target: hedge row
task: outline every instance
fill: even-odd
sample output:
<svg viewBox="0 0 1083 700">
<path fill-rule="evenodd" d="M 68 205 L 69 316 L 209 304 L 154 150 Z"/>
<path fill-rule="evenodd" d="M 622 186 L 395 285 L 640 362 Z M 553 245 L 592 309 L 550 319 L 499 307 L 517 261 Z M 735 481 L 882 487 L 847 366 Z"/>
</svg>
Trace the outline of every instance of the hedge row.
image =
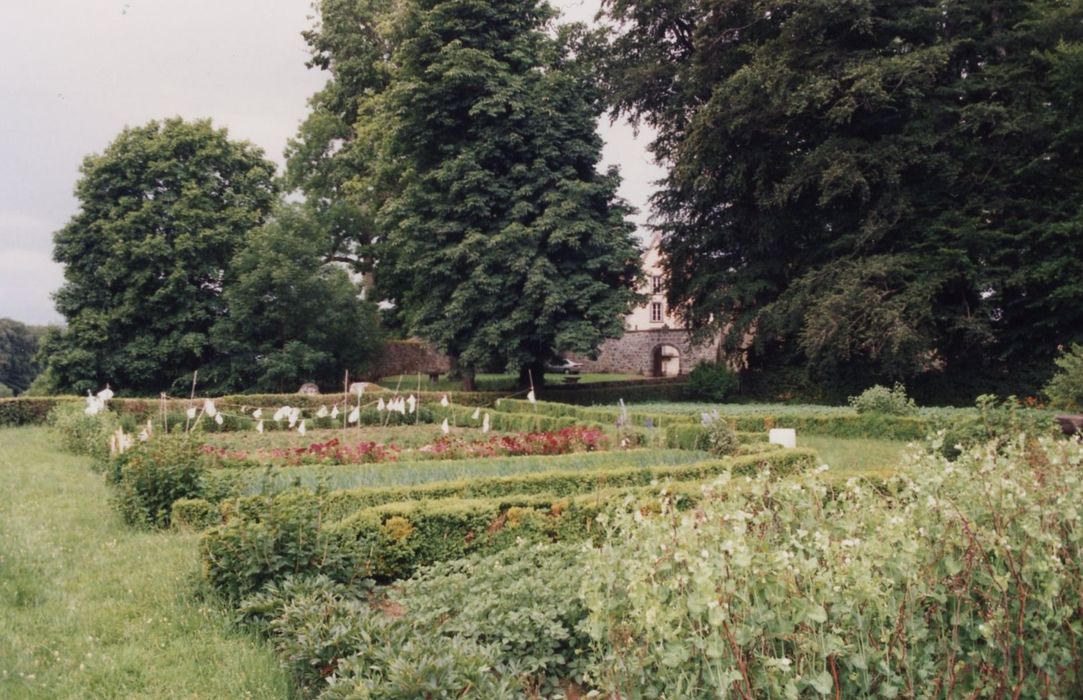
<svg viewBox="0 0 1083 700">
<path fill-rule="evenodd" d="M 600 404 L 613 404 L 622 399 L 626 402 L 650 402 L 679 401 L 688 399 L 687 382 L 652 382 L 648 383 L 625 385 L 611 385 L 603 387 L 595 387 L 590 384 L 571 386 L 564 386 L 556 384 L 544 386 L 537 391 L 539 397 L 547 401 L 589 406 Z"/>
<path fill-rule="evenodd" d="M 341 394 L 314 395 L 288 394 L 265 394 L 261 395 L 231 395 L 214 398 L 215 404 L 225 413 L 233 415 L 254 407 L 275 408 L 288 405 L 303 408 L 310 416 L 321 406 L 329 406 L 342 399 Z M 0 399 L 0 427 L 44 423 L 49 412 L 59 404 L 84 401 L 80 396 L 51 396 L 47 397 L 21 397 Z M 413 394 L 420 400 L 422 407 L 435 407 L 445 395 L 451 399 L 453 408 L 491 406 L 501 395 L 495 392 L 413 392 L 406 388 L 402 393 L 406 395 Z M 160 399 L 114 398 L 109 403 L 109 408 L 122 417 L 129 416 L 140 423 L 148 419 L 158 420 L 162 407 Z M 171 424 L 184 424 L 186 409 L 194 403 L 186 399 L 174 398 L 165 402 Z M 392 392 L 373 387 L 372 396 L 389 396 Z M 203 398 L 196 399 L 195 405 L 201 406 Z M 364 403 L 370 403 L 367 394 Z M 270 420 L 264 425 L 269 428 Z"/>
<path fill-rule="evenodd" d="M 409 576 L 421 566 L 472 554 L 494 552 L 521 541 L 583 540 L 598 531 L 596 517 L 614 503 L 625 503 L 628 507 L 657 508 L 659 496 L 657 487 L 642 489 L 612 489 L 579 497 L 513 496 L 501 499 L 455 499 L 394 503 L 366 509 L 338 522 L 326 519 L 325 504 L 306 492 L 289 493 L 271 500 L 256 520 L 234 513 L 225 523 L 204 532 L 199 545 L 205 577 L 218 592 L 235 601 L 289 574 L 321 574 L 348 584 L 365 578 L 386 581 Z M 690 503 L 698 494 L 698 489 L 672 488 L 682 503 Z"/>
<path fill-rule="evenodd" d="M 513 495 L 540 495 L 569 496 L 604 488 L 646 486 L 655 481 L 692 481 L 708 479 L 727 471 L 737 474 L 750 474 L 766 469 L 779 476 L 787 476 L 812 466 L 815 462 L 815 453 L 808 450 L 778 450 L 758 454 L 670 466 L 610 468 L 586 470 L 557 470 L 506 476 L 381 488 L 361 488 L 333 491 L 323 497 L 325 518 L 340 519 L 360 510 L 394 502 L 456 498 L 497 498 Z M 202 502 L 188 501 L 174 506 L 173 521 L 193 529 L 201 529 L 221 518 L 216 513 L 240 512 L 247 518 L 258 518 L 259 510 L 266 507 L 269 499 L 265 496 L 251 496 L 224 502 L 218 510 L 208 499 Z"/>
<path fill-rule="evenodd" d="M 20 397 L 0 399 L 0 427 L 12 427 L 24 425 L 35 425 L 45 423 L 48 415 L 56 406 L 63 404 L 73 404 L 82 400 L 77 397 Z"/>
<path fill-rule="evenodd" d="M 763 432 L 773 428 L 793 428 L 803 433 L 843 438 L 870 438 L 908 440 L 921 439 L 938 427 L 937 422 L 928 418 L 877 414 L 842 413 L 834 411 L 823 414 L 796 413 L 723 415 L 737 431 L 752 432 Z M 535 411 L 551 415 L 570 415 L 603 423 L 614 423 L 622 413 L 615 407 L 584 408 L 544 402 L 533 404 L 524 401 L 504 399 L 500 403 L 501 409 L 514 412 Z M 655 427 L 699 424 L 700 417 L 688 414 L 655 414 L 630 409 L 627 414 L 632 425 L 640 426 L 649 421 Z"/>
<path fill-rule="evenodd" d="M 498 409 L 510 412 L 552 416 L 571 416 L 580 420 L 587 420 L 613 426 L 621 416 L 621 409 L 613 407 L 585 407 L 547 401 L 539 401 L 533 404 L 525 400 L 503 399 L 498 404 Z M 676 413 L 655 413 L 632 410 L 626 412 L 630 427 L 651 427 L 658 428 L 676 424 L 700 423 L 699 417 Z"/>
</svg>

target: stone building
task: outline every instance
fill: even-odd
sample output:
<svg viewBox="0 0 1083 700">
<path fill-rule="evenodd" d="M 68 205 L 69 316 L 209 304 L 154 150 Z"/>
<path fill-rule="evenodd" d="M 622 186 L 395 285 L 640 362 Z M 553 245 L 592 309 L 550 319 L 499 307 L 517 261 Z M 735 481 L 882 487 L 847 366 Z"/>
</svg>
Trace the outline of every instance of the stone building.
<svg viewBox="0 0 1083 700">
<path fill-rule="evenodd" d="M 699 363 L 718 359 L 720 337 L 715 337 L 704 343 L 693 345 L 691 335 L 670 311 L 665 300 L 664 277 L 660 262 L 659 238 L 656 233 L 651 239 L 643 260 L 647 288 L 639 290 L 648 296 L 644 304 L 635 308 L 626 318 L 624 335 L 620 338 L 606 340 L 601 347 L 597 358 L 569 356 L 582 363 L 584 372 L 613 372 L 637 374 L 655 377 L 673 377 L 686 374 Z"/>
</svg>

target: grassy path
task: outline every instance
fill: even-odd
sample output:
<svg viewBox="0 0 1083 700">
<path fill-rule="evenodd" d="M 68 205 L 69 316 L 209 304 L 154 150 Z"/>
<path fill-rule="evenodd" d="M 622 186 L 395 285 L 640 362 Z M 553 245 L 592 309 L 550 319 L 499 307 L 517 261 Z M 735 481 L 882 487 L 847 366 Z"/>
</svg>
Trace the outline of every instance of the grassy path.
<svg viewBox="0 0 1083 700">
<path fill-rule="evenodd" d="M 103 479 L 89 470 L 87 460 L 56 452 L 51 434 L 42 428 L 0 429 L 0 698 L 289 698 L 289 681 L 270 650 L 253 638 L 230 629 L 225 611 L 214 603 L 195 599 L 199 566 L 195 536 L 131 530 L 111 510 Z"/>
</svg>

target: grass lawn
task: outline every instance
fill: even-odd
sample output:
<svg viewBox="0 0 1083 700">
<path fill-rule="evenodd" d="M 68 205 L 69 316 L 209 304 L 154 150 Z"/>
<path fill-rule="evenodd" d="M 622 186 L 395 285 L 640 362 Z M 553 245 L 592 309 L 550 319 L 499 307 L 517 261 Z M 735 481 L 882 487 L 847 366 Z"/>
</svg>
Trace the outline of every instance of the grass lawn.
<svg viewBox="0 0 1083 700">
<path fill-rule="evenodd" d="M 508 374 L 478 374 L 475 379 L 478 391 L 517 391 L 518 375 Z M 609 373 L 604 374 L 594 373 L 584 373 L 579 375 L 579 384 L 639 380 L 645 378 L 640 375 Z M 418 388 L 418 376 L 414 375 L 397 375 L 380 378 L 379 385 L 394 390 L 401 380 L 400 392 L 409 392 Z M 448 375 L 442 375 L 434 386 L 425 375 L 421 377 L 421 391 L 458 391 L 462 389 L 462 381 L 450 379 Z M 558 386 L 562 384 L 564 375 L 560 374 L 547 373 L 545 378 L 547 383 Z"/>
<path fill-rule="evenodd" d="M 829 465 L 832 471 L 849 474 L 859 474 L 867 472 L 876 472 L 885 473 L 896 469 L 908 443 L 903 441 L 852 438 L 848 439 L 798 434 L 798 446 L 811 448 L 816 450 L 822 463 Z"/>
<path fill-rule="evenodd" d="M 55 452 L 55 437 L 44 428 L 0 429 L 0 652 L 0 698 L 285 698 L 291 695 L 290 682 L 270 649 L 254 637 L 230 629 L 226 609 L 192 595 L 199 579 L 197 544 L 193 535 L 135 531 L 124 525 L 108 504 L 108 493 L 101 477 L 89 471 L 88 460 Z"/>
</svg>

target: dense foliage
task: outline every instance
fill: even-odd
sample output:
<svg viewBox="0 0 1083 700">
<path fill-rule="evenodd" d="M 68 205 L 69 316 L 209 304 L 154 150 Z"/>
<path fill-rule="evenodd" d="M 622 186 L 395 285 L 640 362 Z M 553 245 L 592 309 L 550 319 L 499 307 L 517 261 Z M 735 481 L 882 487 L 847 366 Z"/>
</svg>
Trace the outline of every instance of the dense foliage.
<svg viewBox="0 0 1083 700">
<path fill-rule="evenodd" d="M 687 386 L 688 394 L 693 398 L 713 402 L 722 402 L 731 396 L 738 386 L 737 375 L 723 362 L 704 362 L 695 366 L 689 374 Z"/>
<path fill-rule="evenodd" d="M 212 326 L 211 334 L 216 356 L 204 380 L 221 392 L 254 391 L 270 393 L 295 391 L 303 382 L 312 381 L 326 387 L 340 387 L 344 369 L 358 374 L 375 360 L 382 344 L 376 305 L 363 299 L 361 291 L 341 266 L 324 262 L 325 236 L 316 221 L 297 206 L 281 206 L 269 223 L 250 232 L 231 263 L 231 280 L 223 292 L 224 315 Z"/>
<path fill-rule="evenodd" d="M 604 10 L 623 27 L 612 43 L 607 76 L 615 109 L 658 130 L 650 150 L 669 170 L 654 204 L 662 236 L 671 305 L 695 325 L 727 328 L 734 348 L 754 330 L 753 367 L 808 366 L 820 376 L 862 381 L 932 374 L 958 382 L 978 374 L 1037 387 L 1029 372 L 1045 373 L 1058 344 L 1078 340 L 1083 330 L 1082 286 L 1083 115 L 1083 2 L 1034 0 L 940 2 L 920 1 L 607 0 Z"/>
<path fill-rule="evenodd" d="M 15 395 L 27 390 L 40 370 L 35 357 L 41 337 L 46 330 L 41 327 L 28 326 L 12 319 L 0 318 L 0 386 L 6 387 Z"/>
<path fill-rule="evenodd" d="M 50 372 L 62 391 L 98 390 L 109 381 L 127 391 L 155 394 L 203 364 L 212 356 L 210 329 L 224 311 L 222 292 L 228 281 L 229 262 L 249 231 L 261 224 L 275 201 L 274 168 L 252 144 L 231 141 L 224 130 L 213 129 L 209 121 L 188 122 L 173 119 L 125 129 L 101 154 L 86 158 L 76 190 L 80 211 L 55 235 L 54 259 L 65 266 L 65 283 L 56 295 L 57 310 L 66 318 L 67 329 L 50 331 L 42 341 Z"/>
<path fill-rule="evenodd" d="M 116 489 L 114 497 L 119 511 L 128 523 L 135 525 L 148 525 L 156 527 L 168 527 L 171 523 L 172 506 L 174 501 L 201 495 L 203 476 L 206 468 L 198 442 L 187 436 L 163 436 L 138 444 L 112 460 L 109 477 Z"/>
<path fill-rule="evenodd" d="M 691 513 L 670 512 L 651 519 L 620 513 L 607 522 L 607 538 L 586 557 L 585 568 L 601 575 L 585 577 L 583 587 L 596 654 L 589 677 L 602 689 L 626 698 L 699 697 L 726 689 L 735 697 L 921 697 L 931 690 L 942 697 L 1076 697 L 1083 691 L 1079 645 L 1083 577 L 1076 563 L 1083 554 L 1079 517 L 1081 448 L 1078 443 L 1016 440 L 998 450 L 980 446 L 952 461 L 927 455 L 908 464 L 891 487 L 892 499 L 855 481 L 830 493 L 819 477 L 773 484 L 758 479 L 738 491 L 724 481 Z"/>
<path fill-rule="evenodd" d="M 594 352 L 605 338 L 620 335 L 639 272 L 639 259 L 626 206 L 617 197 L 618 174 L 597 172 L 602 144 L 595 127 L 604 105 L 591 69 L 591 43 L 579 27 L 550 30 L 551 8 L 539 2 L 445 2 L 422 0 L 404 3 L 393 14 L 381 3 L 322 2 L 320 25 L 306 36 L 316 52 L 313 63 L 330 71 L 332 80 L 312 101 L 313 111 L 290 150 L 290 178 L 342 232 L 329 237 L 363 270 L 374 266 L 378 292 L 394 303 L 393 319 L 404 332 L 425 338 L 451 355 L 468 383 L 477 369 L 500 364 L 514 371 L 532 367 L 535 381 L 542 382 L 541 364 L 556 351 Z"/>
<path fill-rule="evenodd" d="M 1078 411 L 1083 409 L 1083 344 L 1073 344 L 1070 349 L 1066 350 L 1057 357 L 1055 362 L 1058 369 L 1045 388 L 1045 392 L 1054 407 L 1064 409 Z"/>
<path fill-rule="evenodd" d="M 893 388 L 877 385 L 870 387 L 858 395 L 850 397 L 849 404 L 859 413 L 875 413 L 895 415 L 914 415 L 917 411 L 916 403 L 907 396 L 905 388 L 902 384 L 896 383 Z"/>
</svg>

